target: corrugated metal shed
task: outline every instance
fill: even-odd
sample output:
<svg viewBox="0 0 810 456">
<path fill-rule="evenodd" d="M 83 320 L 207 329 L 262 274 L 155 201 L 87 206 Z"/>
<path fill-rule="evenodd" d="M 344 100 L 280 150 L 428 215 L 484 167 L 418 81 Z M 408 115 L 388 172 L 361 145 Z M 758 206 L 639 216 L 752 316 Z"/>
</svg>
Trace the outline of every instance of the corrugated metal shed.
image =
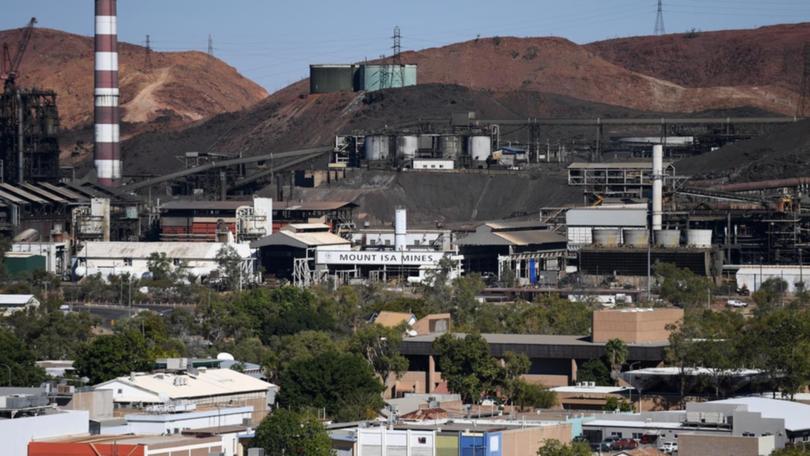
<svg viewBox="0 0 810 456">
<path fill-rule="evenodd" d="M 259 248 L 267 246 L 276 245 L 288 246 L 298 248 L 306 248 L 322 246 L 339 245 L 350 245 L 350 241 L 328 232 L 324 232 L 296 233 L 288 231 L 280 231 L 251 242 L 251 248 Z"/>
<path fill-rule="evenodd" d="M 226 243 L 210 242 L 86 242 L 76 256 L 78 258 L 118 258 L 147 259 L 154 252 L 166 253 L 169 258 L 189 260 L 196 259 L 203 259 L 208 260 L 215 259 L 217 254 Z M 232 246 L 241 257 L 245 258 L 251 255 L 249 246 L 242 244 L 226 244 Z"/>
<path fill-rule="evenodd" d="M 570 226 L 613 227 L 647 227 L 647 210 L 645 205 L 637 208 L 631 207 L 613 208 L 607 207 L 585 208 L 575 208 L 569 209 L 566 213 L 566 224 Z"/>
</svg>

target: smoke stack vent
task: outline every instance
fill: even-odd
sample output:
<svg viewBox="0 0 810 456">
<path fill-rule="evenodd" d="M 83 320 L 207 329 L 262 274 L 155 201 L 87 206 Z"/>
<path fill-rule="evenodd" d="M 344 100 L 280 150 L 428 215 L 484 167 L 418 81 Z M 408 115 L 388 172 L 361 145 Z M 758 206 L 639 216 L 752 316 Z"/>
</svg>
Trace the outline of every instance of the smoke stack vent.
<svg viewBox="0 0 810 456">
<path fill-rule="evenodd" d="M 116 0 L 95 0 L 95 75 L 94 96 L 95 138 L 94 160 L 99 184 L 113 188 L 119 184 L 121 176 L 121 165 L 119 143 L 119 110 L 118 105 L 119 97 L 118 74 L 117 23 Z"/>
</svg>

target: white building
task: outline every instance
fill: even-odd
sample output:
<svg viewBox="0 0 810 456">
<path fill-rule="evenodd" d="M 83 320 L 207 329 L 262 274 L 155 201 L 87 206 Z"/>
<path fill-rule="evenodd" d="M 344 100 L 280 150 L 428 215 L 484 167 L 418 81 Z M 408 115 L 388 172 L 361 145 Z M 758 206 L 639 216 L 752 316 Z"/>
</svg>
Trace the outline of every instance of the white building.
<svg viewBox="0 0 810 456">
<path fill-rule="evenodd" d="M 247 423 L 258 426 L 259 422 L 252 422 L 254 410 L 252 406 L 232 407 L 214 407 L 205 409 L 182 412 L 177 410 L 176 406 L 170 405 L 168 406 L 154 406 L 146 408 L 146 413 L 139 413 L 125 414 L 123 420 L 100 421 L 99 431 L 100 435 L 119 435 L 123 434 L 152 435 L 175 434 L 185 430 L 192 430 L 215 427 L 234 426 L 241 426 Z"/>
<path fill-rule="evenodd" d="M 46 271 L 60 276 L 68 272 L 69 268 L 70 250 L 67 242 L 14 242 L 11 247 L 11 252 L 20 253 L 29 253 L 42 256 L 46 259 Z"/>
<path fill-rule="evenodd" d="M 621 233 L 626 229 L 647 229 L 647 204 L 622 204 L 620 205 L 606 205 L 595 207 L 571 208 L 566 213 L 566 224 L 569 249 L 575 249 L 584 245 L 589 245 L 593 243 L 592 233 L 594 229 L 615 228 Z"/>
<path fill-rule="evenodd" d="M 737 288 L 746 288 L 752 293 L 758 290 L 763 282 L 772 279 L 778 279 L 783 280 L 787 283 L 789 292 L 796 292 L 797 284 L 802 283 L 807 283 L 810 279 L 810 267 L 806 267 L 799 265 L 748 265 L 744 266 L 740 266 L 736 273 Z"/>
<path fill-rule="evenodd" d="M 87 411 L 60 411 L 49 409 L 43 413 L 35 416 L 22 416 L 11 419 L 5 418 L 0 418 L 0 442 L 2 442 L 2 456 L 26 456 L 28 452 L 28 442 L 52 438 L 85 434 L 89 432 L 89 417 Z"/>
<path fill-rule="evenodd" d="M 254 280 L 254 263 L 252 255 L 253 251 L 247 244 L 215 242 L 84 242 L 76 256 L 77 264 L 74 272 L 78 276 L 93 275 L 99 273 L 104 277 L 111 275 L 130 274 L 136 277 L 143 277 L 148 271 L 149 256 L 155 253 L 165 253 L 175 267 L 184 265 L 189 273 L 199 278 L 205 278 L 218 269 L 217 255 L 224 247 L 232 247 L 241 259 L 243 278 L 246 282 Z"/>
<path fill-rule="evenodd" d="M 412 163 L 413 170 L 450 170 L 454 169 L 454 161 L 447 159 L 414 159 Z"/>
<path fill-rule="evenodd" d="M 7 316 L 19 311 L 23 311 L 31 308 L 35 309 L 39 307 L 40 303 L 34 295 L 30 294 L 0 294 L 0 315 Z"/>
<path fill-rule="evenodd" d="M 435 250 L 448 251 L 452 248 L 453 239 L 451 230 L 435 229 L 416 229 L 410 228 L 405 235 L 406 248 L 409 250 L 413 249 L 420 250 L 430 249 Z M 393 248 L 395 244 L 395 230 L 388 228 L 367 228 L 351 233 L 351 240 L 352 244 L 361 246 L 366 249 L 381 248 Z"/>
<path fill-rule="evenodd" d="M 431 456 L 436 455 L 436 432 L 432 430 L 394 430 L 381 426 L 372 428 L 359 428 L 335 431 L 329 433 L 334 442 L 339 441 L 344 445 L 336 445 L 338 455 L 355 456 L 390 455 Z"/>
</svg>

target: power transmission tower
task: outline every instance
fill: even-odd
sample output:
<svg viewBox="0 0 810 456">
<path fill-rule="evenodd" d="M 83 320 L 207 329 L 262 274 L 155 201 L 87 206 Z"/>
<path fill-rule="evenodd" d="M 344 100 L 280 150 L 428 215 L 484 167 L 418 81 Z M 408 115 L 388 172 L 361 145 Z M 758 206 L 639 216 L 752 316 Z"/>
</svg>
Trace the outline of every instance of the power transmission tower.
<svg viewBox="0 0 810 456">
<path fill-rule="evenodd" d="M 663 13 L 662 0 L 658 0 L 657 9 L 657 16 L 654 31 L 654 35 L 661 35 L 665 34 L 665 30 Z"/>
<path fill-rule="evenodd" d="M 152 50 L 151 47 L 150 34 L 146 34 L 145 48 L 144 67 L 148 70 L 152 68 L 151 54 Z"/>
<path fill-rule="evenodd" d="M 213 37 L 210 33 L 208 36 L 208 48 L 207 52 L 210 57 L 214 57 Z"/>
<path fill-rule="evenodd" d="M 400 59 L 401 45 L 401 37 L 400 30 L 399 26 L 395 26 L 394 29 L 392 51 L 393 49 L 393 61 L 396 65 L 401 63 Z"/>
<path fill-rule="evenodd" d="M 810 116 L 810 43 L 805 43 L 803 50 L 803 71 L 800 90 L 799 91 L 799 97 L 796 116 L 799 117 L 806 117 Z"/>
</svg>

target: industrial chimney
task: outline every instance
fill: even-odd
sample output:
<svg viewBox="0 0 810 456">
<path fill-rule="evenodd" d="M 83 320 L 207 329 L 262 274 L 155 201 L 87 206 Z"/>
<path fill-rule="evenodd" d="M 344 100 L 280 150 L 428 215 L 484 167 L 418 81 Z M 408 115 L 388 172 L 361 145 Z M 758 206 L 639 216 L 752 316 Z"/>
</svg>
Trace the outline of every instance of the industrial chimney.
<svg viewBox="0 0 810 456">
<path fill-rule="evenodd" d="M 397 208 L 395 211 L 395 251 L 402 251 L 406 250 L 406 246 L 407 240 L 406 241 L 407 229 L 407 213 L 405 208 Z"/>
<path fill-rule="evenodd" d="M 95 80 L 94 91 L 95 139 L 94 161 L 99 184 L 111 187 L 119 185 L 121 175 L 121 167 L 119 143 L 119 114 L 118 101 L 119 97 L 118 74 L 116 0 L 95 0 Z"/>
<path fill-rule="evenodd" d="M 652 174 L 653 183 L 652 196 L 652 227 L 654 231 L 662 230 L 662 202 L 663 180 L 663 145 L 653 145 L 653 151 Z"/>
</svg>

